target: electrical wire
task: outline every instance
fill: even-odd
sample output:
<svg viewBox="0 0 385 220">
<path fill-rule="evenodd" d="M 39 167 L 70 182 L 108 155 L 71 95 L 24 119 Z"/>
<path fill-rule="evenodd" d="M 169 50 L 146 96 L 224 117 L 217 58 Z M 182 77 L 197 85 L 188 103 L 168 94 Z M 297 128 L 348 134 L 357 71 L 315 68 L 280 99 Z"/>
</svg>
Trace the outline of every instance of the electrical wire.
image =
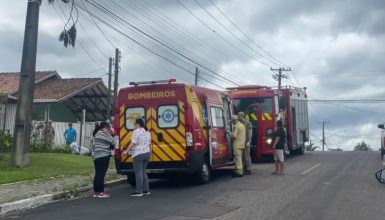
<svg viewBox="0 0 385 220">
<path fill-rule="evenodd" d="M 181 4 L 180 0 L 174 0 L 180 5 L 195 18 L 202 24 L 212 32 L 233 48 L 240 53 L 257 62 L 267 67 L 269 67 L 271 66 L 264 62 L 254 58 L 254 57 L 241 50 L 235 45 L 218 33 L 217 32 L 216 30 L 212 28 L 208 25 L 200 18 L 193 12 L 182 3 Z"/>
<path fill-rule="evenodd" d="M 230 23 L 252 43 L 257 47 L 267 54 L 269 56 L 276 61 L 281 65 L 284 67 L 288 67 L 288 66 L 272 55 L 261 46 L 257 44 L 254 40 L 238 27 L 225 13 L 211 0 L 209 0 L 212 5 L 227 19 Z"/>
</svg>

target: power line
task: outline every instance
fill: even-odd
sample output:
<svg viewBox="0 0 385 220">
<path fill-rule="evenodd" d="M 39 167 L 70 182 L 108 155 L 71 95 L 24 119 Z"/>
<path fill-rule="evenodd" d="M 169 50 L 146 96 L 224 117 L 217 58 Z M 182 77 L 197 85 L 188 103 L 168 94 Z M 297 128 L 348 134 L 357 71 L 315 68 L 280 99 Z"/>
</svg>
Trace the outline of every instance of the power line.
<svg viewBox="0 0 385 220">
<path fill-rule="evenodd" d="M 99 68 L 104 69 L 105 69 L 105 68 L 101 66 L 99 62 L 96 61 L 94 57 L 91 56 L 91 55 L 85 47 L 79 42 L 76 43 L 83 49 L 83 50 L 86 54 Z M 65 25 L 66 22 L 64 18 L 63 20 L 63 18 L 60 14 L 56 7 L 54 7 L 55 10 L 60 19 L 62 20 Z M 58 5 L 63 15 L 64 17 L 65 15 L 65 13 L 63 9 L 59 3 Z"/>
<path fill-rule="evenodd" d="M 162 36 L 167 40 L 172 41 L 171 39 L 163 34 L 159 31 L 152 27 L 144 21 L 138 17 L 134 15 L 129 11 L 120 6 L 119 4 L 112 0 L 113 3 L 119 7 L 121 7 L 127 14 L 131 14 L 134 18 L 140 21 L 152 30 L 156 32 Z M 212 64 L 200 58 L 200 56 L 191 51 L 191 50 L 176 42 L 172 42 L 173 44 L 182 48 L 184 52 L 185 51 L 186 51 L 191 55 L 195 56 L 196 59 L 200 60 L 200 62 L 207 63 L 205 64 L 215 68 L 215 65 Z M 231 74 L 226 72 L 222 71 L 226 76 L 230 78 L 232 77 Z M 245 84 L 245 82 L 240 80 L 236 80 L 238 84 Z M 239 82 L 241 83 L 238 83 Z"/>
<path fill-rule="evenodd" d="M 98 3 L 91 0 L 89 1 L 89 3 L 103 12 L 110 15 L 117 21 L 119 21 L 124 23 L 129 26 L 127 27 L 130 29 L 135 32 L 139 32 L 141 34 L 158 43 L 162 46 L 168 49 L 187 60 L 215 75 L 217 77 L 222 79 L 223 80 L 235 85 L 240 86 L 240 84 L 238 84 L 218 74 L 212 70 L 201 64 L 174 48 L 159 40 L 153 36 L 145 32 L 136 26 L 117 15 L 113 12 Z"/>
<path fill-rule="evenodd" d="M 112 47 L 112 48 L 116 48 L 115 46 L 109 38 L 105 35 L 103 31 L 96 22 L 91 15 L 90 17 L 95 25 L 101 33 L 109 43 Z M 84 7 L 88 13 L 90 15 L 89 11 L 85 4 L 84 4 L 83 0 L 81 0 L 81 2 Z"/>
<path fill-rule="evenodd" d="M 195 75 L 195 73 L 181 66 L 175 62 L 160 54 L 151 49 L 133 38 L 129 36 L 122 31 L 115 27 L 111 25 L 107 22 L 100 18 L 98 15 L 91 13 L 92 16 L 97 19 L 105 25 L 112 29 L 131 40 L 132 41 L 143 48 L 154 54 L 170 63 L 179 68 L 190 74 Z M 210 84 L 223 89 L 225 88 L 204 78 L 201 78 L 205 81 Z"/>
<path fill-rule="evenodd" d="M 279 63 L 280 63 L 280 65 L 288 67 L 288 66 L 283 63 L 272 55 L 262 47 L 259 45 L 250 37 L 237 26 L 220 8 L 211 0 L 209 0 L 212 4 L 227 20 L 241 33 L 251 42 L 257 47 L 266 53 L 266 54 Z"/>
<path fill-rule="evenodd" d="M 269 65 L 264 62 L 261 61 L 256 59 L 252 56 L 249 54 L 248 54 L 241 50 L 236 46 L 232 43 L 226 39 L 221 35 L 215 31 L 216 30 L 212 28 L 208 25 L 193 12 L 189 9 L 182 3 L 181 4 L 180 0 L 174 0 L 180 5 L 187 11 L 195 18 L 207 28 L 216 35 L 232 47 L 239 52 L 246 56 L 267 67 L 269 67 Z"/>
<path fill-rule="evenodd" d="M 385 102 L 385 99 L 310 99 L 307 101 L 318 103 L 316 102 L 327 103 L 337 102 L 342 103 L 374 103 Z"/>
<path fill-rule="evenodd" d="M 167 26 L 170 33 L 175 33 L 180 36 L 182 36 L 184 43 L 186 40 L 189 42 L 195 47 L 200 48 L 205 51 L 211 54 L 217 58 L 220 57 L 227 63 L 230 58 L 228 55 L 223 53 L 215 48 L 211 48 L 203 42 L 201 36 L 191 32 L 185 28 L 180 25 L 169 17 L 160 11 L 144 1 L 134 0 L 136 1 L 131 2 L 135 4 L 126 4 L 130 7 L 135 5 L 134 11 L 137 12 L 144 8 L 147 12 L 150 9 L 151 13 L 142 14 L 142 16 L 151 16 L 151 22 L 159 21 L 155 23 L 157 27 L 162 27 L 165 31 L 165 25 Z M 243 72 L 242 71 L 247 73 L 251 70 L 240 65 L 237 63 L 232 63 L 231 66 L 232 67 L 236 66 L 237 71 Z M 266 77 L 260 74 L 259 78 L 259 82 L 261 81 L 261 77 L 266 83 Z M 256 79 L 250 78 L 249 75 L 243 76 L 249 78 L 253 81 Z M 205 54 L 206 56 L 211 58 L 210 55 Z M 137 4 L 141 6 L 139 8 Z"/>
<path fill-rule="evenodd" d="M 282 64 L 275 62 L 277 61 L 272 61 L 267 58 L 262 54 L 257 51 L 253 48 L 251 47 L 247 44 L 224 25 L 216 18 L 204 7 L 203 7 L 201 3 L 200 3 L 196 0 L 194 0 L 195 3 L 199 5 L 199 7 L 205 11 L 210 17 L 224 29 L 229 33 L 235 38 L 239 41 L 246 47 L 255 53 L 263 58 L 267 61 L 272 63 L 275 65 L 281 66 L 280 65 Z"/>
</svg>

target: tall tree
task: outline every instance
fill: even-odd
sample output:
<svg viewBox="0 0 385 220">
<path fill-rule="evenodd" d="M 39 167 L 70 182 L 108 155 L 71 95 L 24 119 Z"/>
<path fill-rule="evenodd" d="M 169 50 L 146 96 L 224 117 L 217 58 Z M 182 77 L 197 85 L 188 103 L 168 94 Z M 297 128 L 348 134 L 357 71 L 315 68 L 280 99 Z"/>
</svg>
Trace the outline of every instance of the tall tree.
<svg viewBox="0 0 385 220">
<path fill-rule="evenodd" d="M 372 151 L 372 148 L 366 143 L 364 142 L 366 141 L 363 141 L 359 143 L 358 142 L 354 149 L 354 151 Z"/>
</svg>

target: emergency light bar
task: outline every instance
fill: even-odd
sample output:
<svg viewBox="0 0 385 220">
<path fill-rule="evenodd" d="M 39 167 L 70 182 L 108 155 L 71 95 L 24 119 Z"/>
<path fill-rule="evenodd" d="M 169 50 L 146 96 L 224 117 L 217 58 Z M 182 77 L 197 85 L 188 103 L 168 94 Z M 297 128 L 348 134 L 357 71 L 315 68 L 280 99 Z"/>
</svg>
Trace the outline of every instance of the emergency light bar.
<svg viewBox="0 0 385 220">
<path fill-rule="evenodd" d="M 270 89 L 272 88 L 267 86 L 253 85 L 244 85 L 246 86 L 232 87 L 227 88 L 227 90 L 235 90 L 250 89 Z"/>
<path fill-rule="evenodd" d="M 172 78 L 168 80 L 160 80 L 150 81 L 134 82 L 130 82 L 129 85 L 133 85 L 135 86 L 149 84 L 167 83 L 169 84 L 177 82 L 176 81 L 176 79 L 174 78 Z"/>
</svg>

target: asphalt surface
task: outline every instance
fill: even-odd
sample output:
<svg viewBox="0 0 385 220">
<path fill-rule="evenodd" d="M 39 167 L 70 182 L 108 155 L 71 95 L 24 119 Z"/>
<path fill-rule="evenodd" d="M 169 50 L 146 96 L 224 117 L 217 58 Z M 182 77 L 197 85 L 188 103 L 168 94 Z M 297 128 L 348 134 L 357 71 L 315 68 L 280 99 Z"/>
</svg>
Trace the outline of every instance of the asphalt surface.
<svg viewBox="0 0 385 220">
<path fill-rule="evenodd" d="M 382 168 L 379 152 L 306 152 L 305 156 L 298 156 L 288 159 L 286 165 L 286 175 L 282 176 L 272 175 L 273 164 L 254 164 L 252 175 L 239 178 L 231 178 L 231 169 L 225 169 L 217 170 L 213 175 L 213 179 L 209 184 L 196 186 L 183 179 L 163 180 L 153 180 L 150 185 L 152 195 L 135 198 L 128 196 L 132 189 L 128 184 L 116 186 L 109 191 L 113 197 L 106 199 L 96 199 L 89 196 L 73 200 L 53 203 L 23 212 L 15 213 L 5 216 L 0 219 L 23 219 L 34 220 L 63 219 L 67 220 L 78 219 L 109 219 L 113 220 L 122 219 L 189 219 L 316 219 L 371 219 L 385 219 L 385 185 L 378 183 L 374 177 L 375 171 Z"/>
</svg>

